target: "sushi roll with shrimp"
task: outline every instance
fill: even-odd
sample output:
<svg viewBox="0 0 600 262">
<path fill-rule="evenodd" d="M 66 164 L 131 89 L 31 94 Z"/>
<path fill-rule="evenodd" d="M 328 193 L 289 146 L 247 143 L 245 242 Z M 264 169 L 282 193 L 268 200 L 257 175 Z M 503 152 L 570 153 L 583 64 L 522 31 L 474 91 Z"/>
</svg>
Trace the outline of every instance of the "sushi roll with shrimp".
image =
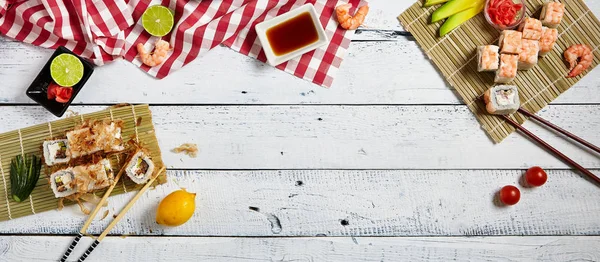
<svg viewBox="0 0 600 262">
<path fill-rule="evenodd" d="M 144 150 L 138 149 L 132 156 L 127 164 L 125 171 L 128 177 L 134 182 L 138 184 L 142 184 L 147 182 L 151 177 L 154 171 L 155 166 L 151 158 Z"/>
<path fill-rule="evenodd" d="M 495 83 L 508 83 L 514 80 L 517 74 L 519 55 L 500 54 L 500 66 L 496 73 L 495 79 Z"/>
<path fill-rule="evenodd" d="M 512 54 L 519 55 L 520 51 L 522 39 L 522 33 L 517 31 L 511 30 L 505 30 L 501 32 L 499 39 L 499 46 L 501 54 Z"/>
<path fill-rule="evenodd" d="M 494 45 L 488 45 L 484 46 L 478 46 L 478 72 L 491 71 L 496 71 L 499 66 L 499 47 Z"/>
<path fill-rule="evenodd" d="M 540 19 L 543 25 L 550 28 L 557 28 L 561 22 L 564 15 L 565 10 L 565 6 L 563 3 L 553 2 L 548 2 L 543 5 L 543 7 L 540 15 Z"/>
<path fill-rule="evenodd" d="M 75 179 L 75 174 L 72 168 L 63 169 L 58 171 L 50 175 L 50 186 L 56 198 L 60 198 L 69 196 L 73 194 L 77 193 L 77 185 Z"/>
<path fill-rule="evenodd" d="M 518 70 L 528 70 L 532 68 L 537 65 L 538 60 L 539 46 L 539 41 L 533 40 L 524 39 L 522 42 L 522 49 L 519 55 Z"/>
<path fill-rule="evenodd" d="M 43 141 L 43 153 L 45 164 L 48 166 L 52 166 L 58 164 L 68 163 L 70 161 L 68 139 L 59 139 L 57 140 Z"/>
<path fill-rule="evenodd" d="M 527 17 L 524 21 L 519 27 L 519 31 L 523 32 L 522 33 L 522 38 L 524 39 L 535 40 L 539 40 L 542 34 L 542 23 L 540 20 L 533 18 Z"/>
<path fill-rule="evenodd" d="M 520 106 L 520 102 L 518 90 L 517 86 L 504 85 L 500 85 L 491 88 L 485 91 L 484 96 L 484 101 L 486 105 L 486 111 L 491 114 L 500 115 L 506 115 L 516 113 Z"/>
<path fill-rule="evenodd" d="M 544 57 L 547 53 L 551 52 L 558 38 L 558 30 L 554 28 L 542 27 L 542 35 L 539 42 L 539 56 Z"/>
</svg>

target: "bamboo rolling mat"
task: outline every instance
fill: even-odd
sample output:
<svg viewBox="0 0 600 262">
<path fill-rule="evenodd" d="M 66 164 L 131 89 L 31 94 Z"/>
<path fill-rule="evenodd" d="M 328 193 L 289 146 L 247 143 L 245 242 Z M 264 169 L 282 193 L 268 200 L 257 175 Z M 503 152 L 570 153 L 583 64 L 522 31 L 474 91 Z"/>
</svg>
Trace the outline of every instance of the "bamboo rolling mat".
<svg viewBox="0 0 600 262">
<path fill-rule="evenodd" d="M 406 30 L 410 31 L 429 59 L 434 63 L 450 85 L 455 88 L 463 100 L 481 123 L 483 128 L 495 143 L 499 143 L 515 129 L 501 118 L 486 114 L 485 105 L 481 98 L 484 91 L 494 85 L 494 72 L 477 72 L 477 46 L 497 43 L 499 32 L 487 23 L 483 13 L 476 16 L 445 36 L 440 38 L 438 33 L 441 23 L 430 24 L 431 13 L 441 5 L 426 8 L 422 7 L 424 1 L 419 1 L 401 14 L 398 18 Z M 519 71 L 515 80 L 509 84 L 519 87 L 521 106 L 531 112 L 537 112 L 568 89 L 600 63 L 600 23 L 582 0 L 562 0 L 566 7 L 565 15 L 558 29 L 559 35 L 557 42 L 552 52 L 548 53 L 544 58 L 540 58 L 537 66 L 527 71 Z M 569 69 L 563 60 L 563 52 L 570 46 L 575 44 L 588 44 L 594 51 L 594 60 L 591 67 L 582 74 L 575 78 L 566 78 Z M 538 19 L 544 0 L 526 0 L 527 15 Z M 521 124 L 527 119 L 522 115 L 518 113 L 510 116 Z"/>
<path fill-rule="evenodd" d="M 45 168 L 42 168 L 40 178 L 29 199 L 19 203 L 12 199 L 10 187 L 10 162 L 16 155 L 33 153 L 41 158 L 43 141 L 51 137 L 64 136 L 65 132 L 86 120 L 119 119 L 125 121 L 122 133 L 125 142 L 130 138 L 139 140 L 150 152 L 158 170 L 165 165 L 162 161 L 161 152 L 155 135 L 151 112 L 148 105 L 138 105 L 113 108 L 102 111 L 63 119 L 5 133 L 0 135 L 0 184 L 0 221 L 8 220 L 57 208 L 58 200 L 54 195 L 49 185 Z M 117 185 L 111 195 L 121 194 L 129 191 L 136 190 L 141 187 L 124 176 L 118 183 L 122 186 Z M 126 155 L 114 155 L 110 158 L 115 175 L 122 166 L 117 163 L 125 161 Z M 166 172 L 163 172 L 155 183 L 161 184 L 166 182 Z M 105 191 L 100 191 L 95 194 L 101 197 Z M 65 200 L 65 205 L 76 203 Z"/>
</svg>

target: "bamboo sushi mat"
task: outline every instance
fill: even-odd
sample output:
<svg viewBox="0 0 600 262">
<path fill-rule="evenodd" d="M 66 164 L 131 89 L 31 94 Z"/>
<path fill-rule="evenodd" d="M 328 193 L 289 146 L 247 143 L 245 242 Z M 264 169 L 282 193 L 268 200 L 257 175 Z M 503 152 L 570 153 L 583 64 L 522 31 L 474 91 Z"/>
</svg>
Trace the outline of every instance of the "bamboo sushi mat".
<svg viewBox="0 0 600 262">
<path fill-rule="evenodd" d="M 164 166 L 154 129 L 151 112 L 148 105 L 138 105 L 136 106 L 127 106 L 116 108 L 110 108 L 106 110 L 88 114 L 80 115 L 9 132 L 0 134 L 0 173 L 1 177 L 0 182 L 0 222 L 57 208 L 58 200 L 54 195 L 49 185 L 46 172 L 43 167 L 38 182 L 29 199 L 19 203 L 13 200 L 11 196 L 9 174 L 11 161 L 16 155 L 32 153 L 40 157 L 42 156 L 42 142 L 51 137 L 63 136 L 66 132 L 85 120 L 119 119 L 124 121 L 122 134 L 125 141 L 130 138 L 139 140 L 150 152 L 155 163 L 157 170 Z M 140 186 L 123 176 L 110 195 L 115 195 L 139 189 Z M 124 161 L 125 155 L 111 157 L 112 166 L 116 174 L 121 167 L 118 163 Z M 166 171 L 162 172 L 154 183 L 161 184 L 166 182 Z M 105 191 L 100 191 L 95 194 L 101 197 Z M 74 202 L 65 200 L 65 205 L 74 204 Z"/>
<path fill-rule="evenodd" d="M 406 30 L 410 31 L 429 59 L 434 63 L 450 85 L 455 88 L 469 108 L 480 122 L 483 128 L 495 143 L 499 143 L 515 129 L 501 118 L 487 114 L 481 97 L 484 91 L 494 85 L 494 72 L 477 72 L 477 46 L 497 43 L 499 32 L 487 23 L 483 13 L 476 16 L 445 36 L 440 39 L 438 32 L 442 23 L 430 24 L 431 14 L 439 5 L 426 8 L 422 7 L 424 1 L 420 0 L 400 15 L 398 18 Z M 600 23 L 582 0 L 562 0 L 566 7 L 565 15 L 558 29 L 559 36 L 553 51 L 540 59 L 537 66 L 527 71 L 519 71 L 515 80 L 509 84 L 518 86 L 522 107 L 532 112 L 537 112 L 571 87 L 586 74 L 600 63 Z M 594 60 L 592 65 L 586 72 L 575 78 L 565 78 L 569 70 L 563 60 L 563 51 L 573 44 L 588 44 L 594 51 Z M 527 16 L 538 18 L 544 0 L 527 0 Z M 511 116 L 521 124 L 527 119 L 522 115 L 517 113 Z"/>
</svg>

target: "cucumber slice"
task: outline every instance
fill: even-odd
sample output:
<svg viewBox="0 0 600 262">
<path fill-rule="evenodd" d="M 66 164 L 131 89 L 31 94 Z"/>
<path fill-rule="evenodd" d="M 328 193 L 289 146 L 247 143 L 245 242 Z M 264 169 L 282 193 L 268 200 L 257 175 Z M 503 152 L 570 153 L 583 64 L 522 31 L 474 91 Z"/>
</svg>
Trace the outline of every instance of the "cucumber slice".
<svg viewBox="0 0 600 262">
<path fill-rule="evenodd" d="M 435 5 L 444 3 L 450 1 L 448 0 L 426 0 L 426 1 L 423 7 L 427 7 Z"/>
<path fill-rule="evenodd" d="M 440 37 L 442 37 L 450 32 L 462 24 L 483 11 L 485 4 L 485 2 L 481 0 L 478 0 L 479 4 L 471 8 L 453 15 L 448 18 L 440 28 Z"/>
<path fill-rule="evenodd" d="M 476 6 L 479 1 L 467 0 L 451 0 L 433 12 L 432 17 L 431 23 L 434 23 L 440 21 L 453 15 L 468 9 Z"/>
</svg>

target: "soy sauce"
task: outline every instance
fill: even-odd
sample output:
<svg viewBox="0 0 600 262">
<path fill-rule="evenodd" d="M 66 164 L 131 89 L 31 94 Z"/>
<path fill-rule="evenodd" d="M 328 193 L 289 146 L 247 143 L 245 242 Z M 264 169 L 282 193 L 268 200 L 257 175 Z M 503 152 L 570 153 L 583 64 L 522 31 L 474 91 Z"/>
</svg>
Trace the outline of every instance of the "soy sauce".
<svg viewBox="0 0 600 262">
<path fill-rule="evenodd" d="M 309 12 L 305 12 L 280 24 L 267 30 L 266 34 L 270 45 L 276 55 L 279 56 L 295 51 L 318 41 L 319 35 Z"/>
</svg>

